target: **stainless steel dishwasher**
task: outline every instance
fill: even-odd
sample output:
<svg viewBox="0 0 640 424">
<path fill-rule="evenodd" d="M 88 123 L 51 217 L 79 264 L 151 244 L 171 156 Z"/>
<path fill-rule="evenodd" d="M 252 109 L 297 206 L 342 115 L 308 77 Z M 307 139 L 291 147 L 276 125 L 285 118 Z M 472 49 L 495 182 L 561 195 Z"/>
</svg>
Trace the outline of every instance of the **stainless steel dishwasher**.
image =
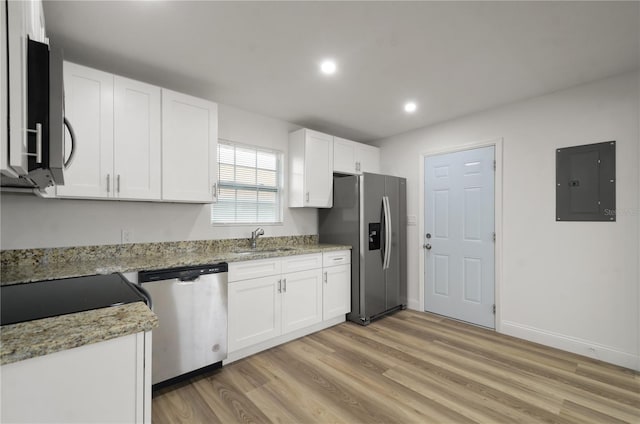
<svg viewBox="0 0 640 424">
<path fill-rule="evenodd" d="M 170 383 L 174 378 L 211 366 L 221 366 L 221 361 L 227 358 L 227 276 L 228 266 L 225 262 L 211 265 L 194 266 L 139 272 L 139 282 L 150 294 L 153 300 L 153 309 L 159 320 L 159 327 L 152 332 L 152 384 L 156 385 L 162 382 Z"/>
</svg>

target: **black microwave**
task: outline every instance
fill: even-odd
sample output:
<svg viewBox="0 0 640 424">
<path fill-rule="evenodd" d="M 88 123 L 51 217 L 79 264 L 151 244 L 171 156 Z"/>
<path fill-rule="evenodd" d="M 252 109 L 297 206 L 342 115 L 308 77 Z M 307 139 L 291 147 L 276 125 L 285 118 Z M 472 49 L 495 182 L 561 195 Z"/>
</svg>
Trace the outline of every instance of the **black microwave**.
<svg viewBox="0 0 640 424">
<path fill-rule="evenodd" d="M 74 144 L 74 132 L 64 116 L 63 58 L 61 49 L 29 39 L 27 43 L 27 158 L 28 173 L 17 178 L 8 177 L 2 174 L 1 186 L 5 188 L 42 190 L 52 185 L 64 185 L 64 170 L 70 163 L 73 156 Z M 71 149 L 69 157 L 65 159 L 65 126 L 70 137 Z"/>
</svg>

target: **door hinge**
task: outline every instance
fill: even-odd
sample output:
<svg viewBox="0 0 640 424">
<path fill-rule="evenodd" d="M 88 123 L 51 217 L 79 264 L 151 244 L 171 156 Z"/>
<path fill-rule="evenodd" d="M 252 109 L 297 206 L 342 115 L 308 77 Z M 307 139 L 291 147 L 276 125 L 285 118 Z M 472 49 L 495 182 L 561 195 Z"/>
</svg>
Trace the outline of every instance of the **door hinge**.
<svg viewBox="0 0 640 424">
<path fill-rule="evenodd" d="M 493 160 L 493 168 L 495 171 L 497 167 L 496 160 Z"/>
<path fill-rule="evenodd" d="M 493 304 L 492 311 L 495 316 L 496 313 L 496 306 L 497 305 Z"/>
<path fill-rule="evenodd" d="M 494 231 L 492 234 L 492 239 L 494 243 L 496 240 L 496 234 Z"/>
</svg>

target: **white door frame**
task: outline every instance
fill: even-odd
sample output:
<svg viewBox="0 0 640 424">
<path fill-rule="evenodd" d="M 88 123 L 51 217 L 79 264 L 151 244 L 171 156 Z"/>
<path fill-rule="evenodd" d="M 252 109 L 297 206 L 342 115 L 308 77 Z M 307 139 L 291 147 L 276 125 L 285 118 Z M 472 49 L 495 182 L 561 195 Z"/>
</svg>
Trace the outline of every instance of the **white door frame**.
<svg viewBox="0 0 640 424">
<path fill-rule="evenodd" d="M 419 297 L 420 311 L 425 311 L 424 291 L 425 287 L 425 251 L 423 247 L 425 242 L 424 236 L 425 232 L 424 223 L 425 218 L 424 201 L 424 192 L 425 188 L 424 177 L 424 166 L 426 157 L 491 146 L 495 146 L 495 157 L 496 165 L 495 180 L 494 217 L 496 238 L 495 245 L 495 302 L 496 306 L 495 327 L 496 332 L 502 332 L 501 323 L 502 264 L 502 206 L 503 168 L 502 164 L 503 156 L 503 138 L 498 138 L 489 140 L 473 142 L 429 150 L 420 154 L 419 173 L 419 191 L 418 195 L 419 217 L 418 221 L 419 241 Z"/>
</svg>

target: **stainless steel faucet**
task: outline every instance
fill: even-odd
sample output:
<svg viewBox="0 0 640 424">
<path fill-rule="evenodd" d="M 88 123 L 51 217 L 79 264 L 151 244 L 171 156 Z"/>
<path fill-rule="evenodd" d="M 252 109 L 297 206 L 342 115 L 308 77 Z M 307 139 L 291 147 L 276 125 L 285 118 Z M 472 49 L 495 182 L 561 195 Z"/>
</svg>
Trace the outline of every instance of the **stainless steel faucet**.
<svg viewBox="0 0 640 424">
<path fill-rule="evenodd" d="M 256 228 L 251 234 L 251 240 L 250 238 L 251 243 L 251 247 L 252 249 L 256 249 L 257 245 L 257 238 L 260 236 L 264 235 L 264 230 L 260 227 Z"/>
</svg>

